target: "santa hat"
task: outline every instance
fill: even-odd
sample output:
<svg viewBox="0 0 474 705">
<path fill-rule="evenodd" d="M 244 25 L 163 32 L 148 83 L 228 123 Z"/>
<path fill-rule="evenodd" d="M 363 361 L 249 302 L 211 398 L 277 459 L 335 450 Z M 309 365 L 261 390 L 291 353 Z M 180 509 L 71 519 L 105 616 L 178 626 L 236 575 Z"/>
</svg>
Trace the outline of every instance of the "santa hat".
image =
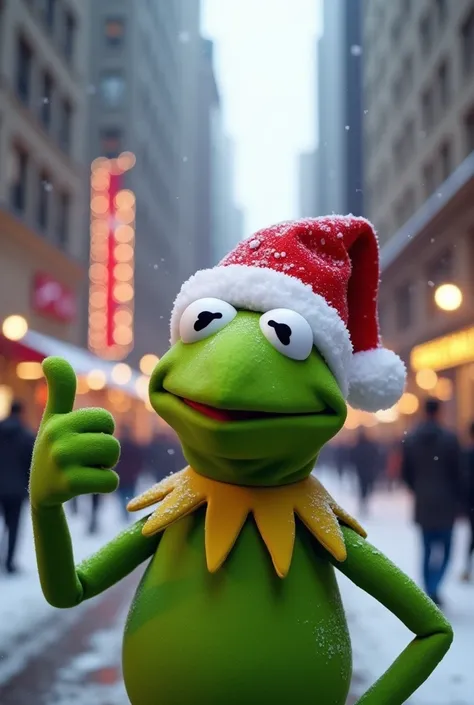
<svg viewBox="0 0 474 705">
<path fill-rule="evenodd" d="M 223 299 L 237 308 L 263 313 L 279 307 L 295 310 L 308 321 L 313 332 L 314 343 L 328 364 L 349 404 L 366 412 L 390 408 L 397 402 L 404 391 L 406 372 L 404 364 L 396 354 L 382 347 L 379 332 L 377 305 L 379 278 L 379 254 L 377 237 L 372 225 L 365 218 L 350 216 L 329 216 L 282 223 L 263 229 L 240 243 L 215 268 L 199 271 L 184 283 L 176 299 L 171 319 L 171 344 L 179 339 L 179 321 L 186 307 L 197 299 L 211 297 Z"/>
</svg>

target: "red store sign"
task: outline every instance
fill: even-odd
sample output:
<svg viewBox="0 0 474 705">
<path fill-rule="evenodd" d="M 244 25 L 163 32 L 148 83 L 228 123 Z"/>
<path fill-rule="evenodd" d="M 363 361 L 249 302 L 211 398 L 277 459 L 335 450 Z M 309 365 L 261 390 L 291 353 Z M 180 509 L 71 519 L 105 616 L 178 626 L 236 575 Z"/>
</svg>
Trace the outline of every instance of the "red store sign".
<svg viewBox="0 0 474 705">
<path fill-rule="evenodd" d="M 77 313 L 77 307 L 76 296 L 74 292 L 47 274 L 41 273 L 36 273 L 33 281 L 32 298 L 32 308 L 39 314 L 65 323 L 73 321 L 76 317 Z"/>
</svg>

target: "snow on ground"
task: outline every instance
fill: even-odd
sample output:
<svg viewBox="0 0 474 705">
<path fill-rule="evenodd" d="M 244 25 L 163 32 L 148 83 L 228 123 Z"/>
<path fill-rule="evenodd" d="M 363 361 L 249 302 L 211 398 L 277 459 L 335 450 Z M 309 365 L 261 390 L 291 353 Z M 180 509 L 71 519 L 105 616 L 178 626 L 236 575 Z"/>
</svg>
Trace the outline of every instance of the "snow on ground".
<svg viewBox="0 0 474 705">
<path fill-rule="evenodd" d="M 464 585 L 459 581 L 468 538 L 466 526 L 461 522 L 456 529 L 453 561 L 442 592 L 446 604 L 445 614 L 454 627 L 455 637 L 451 650 L 430 678 L 409 701 L 413 705 L 474 705 L 474 670 L 472 666 L 472 648 L 474 641 L 474 585 Z M 349 620 L 354 651 L 354 672 L 358 677 L 354 687 L 357 695 L 362 694 L 387 668 L 412 638 L 411 634 L 391 613 L 341 575 L 340 585 Z M 368 533 L 368 540 L 383 552 L 415 581 L 420 583 L 420 549 L 417 528 L 411 523 L 411 503 L 408 494 L 402 490 L 393 494 L 379 493 L 373 498 L 368 518 L 361 520 Z M 357 516 L 357 506 L 354 500 L 354 491 L 350 484 L 340 485 L 337 479 L 327 473 L 317 473 L 326 487 L 346 510 Z"/>
<path fill-rule="evenodd" d="M 48 644 L 52 642 L 74 622 L 81 618 L 81 609 L 57 610 L 48 605 L 41 591 L 36 564 L 29 507 L 25 506 L 22 521 L 17 560 L 21 573 L 12 577 L 0 572 L 0 684 L 22 670 L 28 660 Z M 91 537 L 87 532 L 90 511 L 90 497 L 79 497 L 79 512 L 76 516 L 66 507 L 76 562 L 80 561 L 93 553 L 124 528 L 117 497 L 107 495 L 103 501 L 99 516 L 99 533 Z M 137 519 L 141 513 L 137 513 L 132 519 Z M 0 538 L 2 535 L 2 527 L 0 522 Z M 55 619 L 59 611 L 61 619 Z M 149 487 L 149 481 L 145 480 L 145 485 Z"/>
</svg>

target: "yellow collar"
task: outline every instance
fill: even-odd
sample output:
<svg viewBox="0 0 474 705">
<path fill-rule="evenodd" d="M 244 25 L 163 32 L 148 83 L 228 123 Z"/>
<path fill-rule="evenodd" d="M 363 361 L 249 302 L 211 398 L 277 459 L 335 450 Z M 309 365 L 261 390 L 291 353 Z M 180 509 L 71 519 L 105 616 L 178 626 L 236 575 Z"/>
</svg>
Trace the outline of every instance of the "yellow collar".
<svg viewBox="0 0 474 705">
<path fill-rule="evenodd" d="M 248 515 L 252 513 L 261 536 L 269 552 L 278 576 L 284 578 L 288 573 L 292 558 L 295 535 L 295 513 L 326 550 L 338 561 L 344 561 L 347 555 L 339 520 L 362 536 L 366 536 L 364 529 L 338 505 L 314 476 L 293 484 L 271 488 L 239 486 L 215 481 L 198 474 L 192 468 L 188 467 L 183 470 L 166 478 L 129 503 L 128 511 L 137 511 L 161 502 L 145 523 L 142 531 L 145 536 L 151 536 L 161 531 L 206 503 L 205 534 L 205 543 L 207 566 L 210 572 L 216 572 L 222 565 L 233 548 Z"/>
</svg>

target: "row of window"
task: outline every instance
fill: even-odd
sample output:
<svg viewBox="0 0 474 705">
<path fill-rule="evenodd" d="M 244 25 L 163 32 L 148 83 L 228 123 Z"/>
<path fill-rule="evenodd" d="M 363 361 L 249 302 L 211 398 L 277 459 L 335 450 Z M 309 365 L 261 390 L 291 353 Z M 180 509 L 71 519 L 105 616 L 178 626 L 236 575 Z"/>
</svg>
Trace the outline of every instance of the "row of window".
<svg viewBox="0 0 474 705">
<path fill-rule="evenodd" d="M 33 79 L 34 55 L 32 47 L 23 35 L 19 34 L 17 39 L 16 92 L 22 103 L 34 113 L 47 131 L 52 132 L 54 122 L 53 117 L 56 112 L 58 117 L 56 137 L 61 148 L 69 153 L 71 148 L 73 120 L 73 108 L 69 100 L 60 96 L 53 77 L 47 69 L 42 72 L 39 83 L 39 90 Z"/>
<path fill-rule="evenodd" d="M 15 146 L 12 150 L 8 176 L 9 182 L 10 203 L 13 210 L 19 215 L 29 217 L 40 232 L 52 237 L 60 246 L 66 247 L 69 241 L 70 225 L 71 199 L 70 194 L 65 191 L 57 191 L 47 170 L 43 169 L 36 169 L 28 153 L 23 147 Z"/>
<path fill-rule="evenodd" d="M 61 0 L 27 0 L 28 7 L 37 12 L 49 34 L 54 40 L 61 52 L 70 63 L 73 63 L 75 50 L 78 26 L 77 19 L 68 6 Z"/>
</svg>

